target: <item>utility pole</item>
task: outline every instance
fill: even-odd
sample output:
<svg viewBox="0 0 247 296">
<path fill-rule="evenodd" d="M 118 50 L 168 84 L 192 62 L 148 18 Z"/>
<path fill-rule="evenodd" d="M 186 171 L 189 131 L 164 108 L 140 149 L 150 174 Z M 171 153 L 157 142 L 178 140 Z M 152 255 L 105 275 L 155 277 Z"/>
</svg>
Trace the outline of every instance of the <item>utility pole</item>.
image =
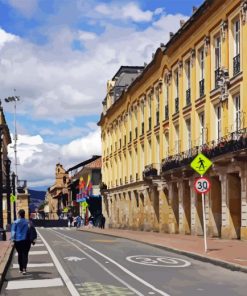
<svg viewBox="0 0 247 296">
<path fill-rule="evenodd" d="M 2 171 L 2 134 L 3 130 L 1 126 L 0 127 L 0 228 L 4 228 L 3 221 L 3 180 L 2 176 L 3 178 Z"/>
<path fill-rule="evenodd" d="M 15 194 L 15 190 L 16 186 L 15 188 L 16 177 L 14 171 L 12 174 L 12 192 L 14 196 Z M 14 215 L 14 219 L 15 221 L 17 217 L 16 212 L 16 203 L 14 200 L 13 207 Z"/>
<path fill-rule="evenodd" d="M 8 158 L 5 160 L 6 174 L 6 190 L 7 206 L 7 223 L 10 227 L 11 223 L 11 207 L 10 196 L 11 192 L 10 179 L 10 168 L 11 162 Z"/>
</svg>

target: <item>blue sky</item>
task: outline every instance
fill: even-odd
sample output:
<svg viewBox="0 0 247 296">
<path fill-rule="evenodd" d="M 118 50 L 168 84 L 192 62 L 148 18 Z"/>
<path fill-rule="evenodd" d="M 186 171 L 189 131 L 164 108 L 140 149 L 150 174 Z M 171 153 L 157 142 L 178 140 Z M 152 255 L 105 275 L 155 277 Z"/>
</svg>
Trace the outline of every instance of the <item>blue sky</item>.
<svg viewBox="0 0 247 296">
<path fill-rule="evenodd" d="M 101 111 L 101 102 L 105 95 L 106 83 L 115 73 L 121 65 L 141 65 L 145 62 L 149 62 L 153 53 L 161 42 L 167 42 L 170 31 L 176 31 L 179 27 L 179 20 L 188 18 L 192 12 L 192 6 L 198 6 L 204 1 L 194 0 L 119 1 L 75 0 L 0 0 L 0 68 L 1 98 L 14 95 L 14 88 L 21 99 L 17 104 L 18 151 L 19 173 L 19 179 L 27 179 L 31 186 L 52 185 L 54 177 L 56 163 L 60 162 L 67 168 L 76 164 L 95 154 L 101 154 L 100 137 L 100 132 L 96 124 L 99 119 Z M 13 105 L 2 102 L 11 133 L 13 130 Z M 9 153 L 12 158 L 14 153 L 10 147 Z"/>
</svg>

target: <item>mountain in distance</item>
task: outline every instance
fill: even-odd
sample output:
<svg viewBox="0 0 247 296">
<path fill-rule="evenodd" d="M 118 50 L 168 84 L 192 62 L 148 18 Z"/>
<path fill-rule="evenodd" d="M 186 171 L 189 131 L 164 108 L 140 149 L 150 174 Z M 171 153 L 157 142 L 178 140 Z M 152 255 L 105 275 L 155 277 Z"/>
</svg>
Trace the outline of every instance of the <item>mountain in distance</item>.
<svg viewBox="0 0 247 296">
<path fill-rule="evenodd" d="M 36 207 L 37 208 L 44 202 L 45 198 L 46 191 L 41 191 L 29 189 L 28 191 L 30 196 L 29 197 L 29 206 L 30 212 L 35 212 Z"/>
</svg>

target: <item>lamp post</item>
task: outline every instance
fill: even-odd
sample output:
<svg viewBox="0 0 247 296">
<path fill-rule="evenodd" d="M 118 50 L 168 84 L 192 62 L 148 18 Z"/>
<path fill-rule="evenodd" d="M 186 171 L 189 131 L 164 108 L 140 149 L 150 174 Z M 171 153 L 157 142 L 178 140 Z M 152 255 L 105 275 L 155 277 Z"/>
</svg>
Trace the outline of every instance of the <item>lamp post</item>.
<svg viewBox="0 0 247 296">
<path fill-rule="evenodd" d="M 4 224 L 3 226 L 3 187 L 2 164 L 2 127 L 0 127 L 0 228 L 3 228 Z"/>
<path fill-rule="evenodd" d="M 5 160 L 6 174 L 6 190 L 7 206 L 7 224 L 10 225 L 11 225 L 11 210 L 10 195 L 11 191 L 10 180 L 10 168 L 11 162 L 8 158 Z"/>
<path fill-rule="evenodd" d="M 19 96 L 12 96 L 10 97 L 5 98 L 5 102 L 7 103 L 14 102 L 14 149 L 15 167 L 15 174 L 12 174 L 12 182 L 13 194 L 15 195 L 14 188 L 16 189 L 16 198 L 18 193 L 17 188 L 18 184 L 17 183 L 18 179 L 17 170 L 17 133 L 16 116 L 16 102 L 21 100 Z M 14 219 L 16 219 L 16 202 L 14 202 Z M 14 185 L 16 186 L 13 187 L 13 185 Z M 14 177 L 14 180 L 13 179 Z M 14 184 L 13 182 L 14 181 Z"/>
</svg>

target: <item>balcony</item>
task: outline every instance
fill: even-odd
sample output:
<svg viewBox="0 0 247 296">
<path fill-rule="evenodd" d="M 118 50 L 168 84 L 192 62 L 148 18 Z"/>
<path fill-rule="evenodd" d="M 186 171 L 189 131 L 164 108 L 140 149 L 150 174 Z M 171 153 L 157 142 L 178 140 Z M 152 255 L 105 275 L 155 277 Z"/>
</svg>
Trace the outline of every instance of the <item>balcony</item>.
<svg viewBox="0 0 247 296">
<path fill-rule="evenodd" d="M 167 104 L 165 107 L 165 120 L 168 120 L 169 116 L 169 109 Z"/>
<path fill-rule="evenodd" d="M 160 170 L 160 164 L 156 163 L 153 163 L 153 164 L 145 166 L 145 168 L 143 172 L 143 179 L 151 179 L 159 176 L 158 175 L 158 174 Z"/>
<path fill-rule="evenodd" d="M 148 118 L 148 122 L 149 132 L 151 130 L 152 126 L 152 122 L 151 117 Z"/>
<path fill-rule="evenodd" d="M 137 139 L 138 135 L 138 128 L 136 126 L 135 131 L 135 139 Z"/>
<path fill-rule="evenodd" d="M 217 68 L 215 71 L 215 89 L 219 87 L 220 75 L 220 68 Z"/>
<path fill-rule="evenodd" d="M 179 111 L 179 98 L 175 98 L 175 113 L 178 113 Z"/>
<path fill-rule="evenodd" d="M 162 164 L 162 172 L 164 173 L 170 170 L 183 167 L 184 166 L 189 166 L 192 161 L 200 152 L 210 159 L 229 153 L 237 152 L 247 148 L 247 128 L 240 130 L 228 134 L 227 136 L 223 137 L 217 141 L 212 141 L 206 144 L 200 146 L 196 146 L 193 148 L 178 154 L 163 159 Z"/>
<path fill-rule="evenodd" d="M 233 74 L 234 76 L 238 74 L 240 71 L 240 54 L 239 54 L 233 58 Z"/>
<path fill-rule="evenodd" d="M 186 106 L 192 105 L 191 104 L 191 89 L 190 88 L 186 90 Z"/>
<path fill-rule="evenodd" d="M 202 97 L 204 96 L 205 92 L 205 88 L 204 81 L 206 80 L 202 79 L 203 80 L 199 81 L 199 96 Z"/>
<path fill-rule="evenodd" d="M 142 122 L 141 125 L 141 135 L 144 135 L 144 122 Z"/>
<path fill-rule="evenodd" d="M 107 189 L 107 185 L 103 182 L 101 182 L 99 186 L 101 192 L 102 191 L 106 191 Z"/>
<path fill-rule="evenodd" d="M 159 125 L 160 122 L 159 117 L 159 111 L 156 111 L 156 125 Z"/>
</svg>

